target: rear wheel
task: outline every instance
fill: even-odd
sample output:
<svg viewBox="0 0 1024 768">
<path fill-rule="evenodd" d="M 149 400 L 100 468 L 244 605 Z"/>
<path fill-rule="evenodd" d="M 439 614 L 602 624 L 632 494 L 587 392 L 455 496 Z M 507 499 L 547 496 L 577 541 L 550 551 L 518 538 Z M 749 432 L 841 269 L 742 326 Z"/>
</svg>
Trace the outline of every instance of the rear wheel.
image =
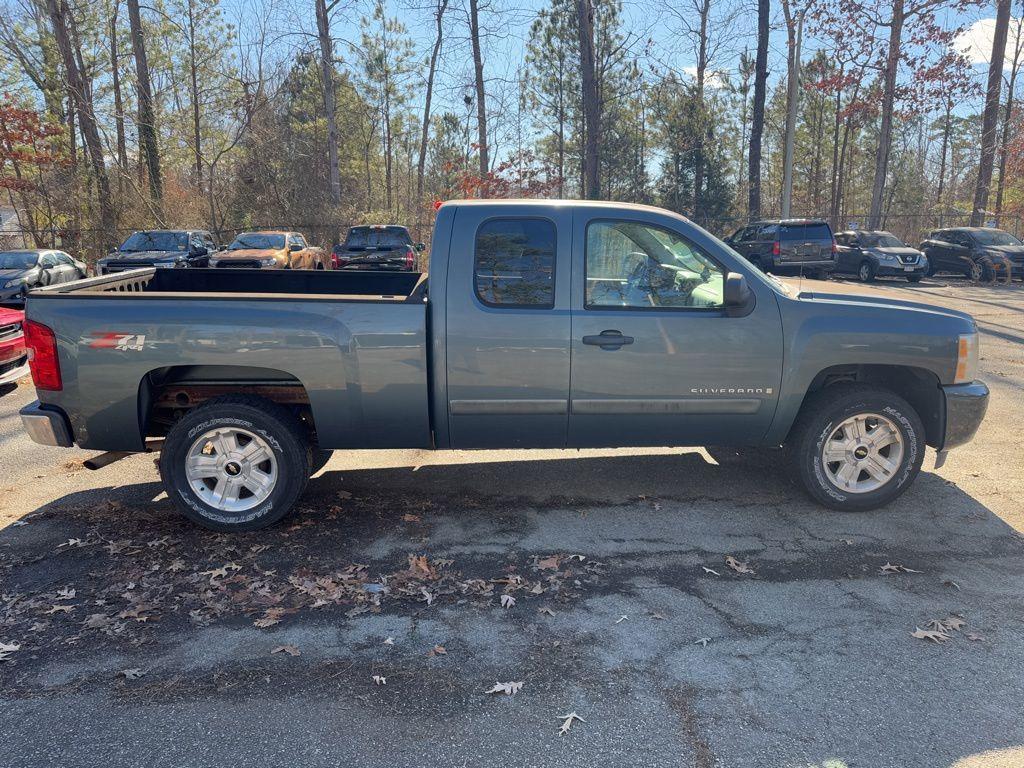
<svg viewBox="0 0 1024 768">
<path fill-rule="evenodd" d="M 169 432 L 160 455 L 159 468 L 166 492 L 178 509 L 192 521 L 216 531 L 237 532 L 256 530 L 275 523 L 287 514 L 305 487 L 310 474 L 311 454 L 308 440 L 298 420 L 282 406 L 253 397 L 227 396 L 210 400 L 185 415 Z"/>
<path fill-rule="evenodd" d="M 866 384 L 837 384 L 815 393 L 804 405 L 791 433 L 787 447 L 802 485 L 812 498 L 825 506 L 844 511 L 862 511 L 878 508 L 894 500 L 908 488 L 919 472 L 924 456 L 924 428 L 919 416 L 907 402 L 892 391 Z"/>
<path fill-rule="evenodd" d="M 967 276 L 974 282 L 993 282 L 995 278 L 995 271 L 991 262 L 987 260 L 973 261 Z"/>
<path fill-rule="evenodd" d="M 921 275 L 910 275 L 906 278 L 909 283 L 919 283 L 923 277 Z"/>
</svg>

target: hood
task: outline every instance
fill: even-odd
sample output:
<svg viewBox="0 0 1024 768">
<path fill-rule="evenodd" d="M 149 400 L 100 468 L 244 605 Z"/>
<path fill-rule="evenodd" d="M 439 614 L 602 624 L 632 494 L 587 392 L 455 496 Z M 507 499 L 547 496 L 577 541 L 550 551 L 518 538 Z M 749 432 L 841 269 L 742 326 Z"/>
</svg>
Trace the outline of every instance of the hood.
<svg viewBox="0 0 1024 768">
<path fill-rule="evenodd" d="M 984 251 L 1002 255 L 1017 261 L 1024 259 L 1024 245 L 989 245 L 984 247 Z"/>
<path fill-rule="evenodd" d="M 185 258 L 188 254 L 184 251 L 173 250 L 175 251 L 160 251 L 116 252 L 100 260 L 103 261 L 144 261 L 149 262 L 159 260 L 169 260 L 181 257 Z"/>
<path fill-rule="evenodd" d="M 881 255 L 902 256 L 918 256 L 921 252 L 917 249 L 907 246 L 901 247 L 878 247 L 869 249 Z"/>
<path fill-rule="evenodd" d="M 217 252 L 212 257 L 219 261 L 238 259 L 248 260 L 275 257 L 281 255 L 283 249 L 236 249 Z"/>
<path fill-rule="evenodd" d="M 23 321 L 24 319 L 24 311 L 16 310 L 0 307 L 0 326 Z"/>
<path fill-rule="evenodd" d="M 33 267 L 28 269 L 0 269 L 0 284 L 7 281 L 20 277 L 24 277 L 36 270 L 37 268 Z"/>
<path fill-rule="evenodd" d="M 965 321 L 975 330 L 975 324 L 974 319 L 970 314 L 929 304 L 886 298 L 877 295 L 859 294 L 837 294 L 813 292 L 802 292 L 797 295 L 798 300 L 803 301 L 831 303 L 854 307 L 871 307 L 925 315 L 938 315 Z"/>
</svg>

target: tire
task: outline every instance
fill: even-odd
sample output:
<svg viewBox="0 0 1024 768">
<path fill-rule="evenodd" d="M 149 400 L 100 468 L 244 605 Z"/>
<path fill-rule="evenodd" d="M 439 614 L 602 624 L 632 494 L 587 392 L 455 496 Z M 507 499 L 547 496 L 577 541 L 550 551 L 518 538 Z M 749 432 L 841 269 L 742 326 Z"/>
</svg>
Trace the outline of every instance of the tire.
<svg viewBox="0 0 1024 768">
<path fill-rule="evenodd" d="M 298 420 L 282 406 L 254 397 L 230 395 L 211 399 L 188 413 L 175 424 L 166 437 L 159 459 L 159 470 L 167 495 L 181 512 L 193 522 L 215 531 L 228 532 L 254 531 L 276 523 L 288 513 L 304 489 L 310 475 L 311 451 L 308 439 Z M 245 455 L 258 451 L 255 458 L 268 457 L 251 465 Z M 222 496 L 219 504 L 216 495 L 219 488 Z"/>
<path fill-rule="evenodd" d="M 994 282 L 995 278 L 995 271 L 991 262 L 986 260 L 981 260 L 973 262 L 967 274 L 968 278 L 975 282 L 986 282 L 984 283 Z"/>
<path fill-rule="evenodd" d="M 314 475 L 326 466 L 333 454 L 334 451 L 316 448 L 311 451 L 312 455 L 310 472 L 310 476 Z"/>
<path fill-rule="evenodd" d="M 919 283 L 922 279 L 922 275 L 911 275 L 906 278 L 909 283 Z"/>
<path fill-rule="evenodd" d="M 875 278 L 876 270 L 875 266 L 870 260 L 863 260 L 858 268 L 858 277 L 861 282 L 873 282 Z"/>
<path fill-rule="evenodd" d="M 827 507 L 842 511 L 863 511 L 875 509 L 893 501 L 909 487 L 919 472 L 924 458 L 925 432 L 920 417 L 906 401 L 892 391 L 872 385 L 851 383 L 832 385 L 812 395 L 804 404 L 791 432 L 787 445 L 793 468 L 801 484 L 812 499 Z M 847 459 L 827 463 L 823 452 L 831 445 L 833 454 L 841 452 L 845 443 Z M 896 437 L 878 451 L 870 447 L 870 436 L 877 433 L 877 440 L 884 440 L 889 432 Z M 865 423 L 860 425 L 861 436 L 851 427 L 848 433 L 843 424 L 864 417 Z M 850 469 L 848 486 L 840 485 L 842 471 L 847 465 Z M 884 471 L 883 464 L 895 465 L 893 469 Z M 859 467 L 873 467 L 872 472 Z"/>
</svg>

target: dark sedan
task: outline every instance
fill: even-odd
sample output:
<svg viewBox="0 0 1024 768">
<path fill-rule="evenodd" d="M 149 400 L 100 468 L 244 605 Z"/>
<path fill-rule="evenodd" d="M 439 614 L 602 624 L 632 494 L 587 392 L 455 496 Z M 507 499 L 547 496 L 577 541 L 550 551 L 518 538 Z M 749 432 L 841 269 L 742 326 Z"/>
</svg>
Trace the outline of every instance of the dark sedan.
<svg viewBox="0 0 1024 768">
<path fill-rule="evenodd" d="M 922 252 L 902 242 L 898 237 L 887 231 L 844 231 L 836 234 L 837 250 L 836 273 L 856 274 L 862 282 L 869 282 L 880 276 L 904 277 L 911 282 L 919 282 L 928 271 L 928 260 Z"/>
<path fill-rule="evenodd" d="M 332 265 L 334 269 L 392 270 L 414 271 L 416 267 L 416 254 L 424 249 L 423 243 L 414 243 L 407 227 L 392 225 L 369 225 L 350 228 L 343 243 L 335 246 L 332 250 Z"/>
<path fill-rule="evenodd" d="M 77 280 L 85 277 L 87 268 L 83 262 L 77 261 L 63 251 L 47 249 L 25 249 L 0 252 L 0 302 L 23 302 L 26 295 L 32 288 Z"/>
<path fill-rule="evenodd" d="M 1012 277 L 1024 278 L 1024 243 L 1012 235 L 999 229 L 974 227 L 958 227 L 934 231 L 920 246 L 928 257 L 932 273 L 943 272 L 959 273 L 975 281 L 991 282 L 1000 276 L 1008 280 Z"/>
<path fill-rule="evenodd" d="M 172 268 L 197 267 L 208 267 L 211 253 L 218 249 L 211 232 L 199 230 L 149 230 L 132 233 L 117 250 L 97 262 L 97 273 L 106 274 L 143 267 Z"/>
</svg>

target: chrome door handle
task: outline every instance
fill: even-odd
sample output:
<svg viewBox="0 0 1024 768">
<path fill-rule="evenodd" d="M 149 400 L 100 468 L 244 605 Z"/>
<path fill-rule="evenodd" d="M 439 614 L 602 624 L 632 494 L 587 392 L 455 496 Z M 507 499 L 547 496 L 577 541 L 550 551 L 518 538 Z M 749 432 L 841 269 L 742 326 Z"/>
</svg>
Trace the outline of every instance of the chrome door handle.
<svg viewBox="0 0 1024 768">
<path fill-rule="evenodd" d="M 623 335 L 619 330 L 606 330 L 597 335 L 587 335 L 582 338 L 583 344 L 597 346 L 605 350 L 615 350 L 624 345 L 632 344 L 635 341 L 633 337 Z"/>
</svg>

